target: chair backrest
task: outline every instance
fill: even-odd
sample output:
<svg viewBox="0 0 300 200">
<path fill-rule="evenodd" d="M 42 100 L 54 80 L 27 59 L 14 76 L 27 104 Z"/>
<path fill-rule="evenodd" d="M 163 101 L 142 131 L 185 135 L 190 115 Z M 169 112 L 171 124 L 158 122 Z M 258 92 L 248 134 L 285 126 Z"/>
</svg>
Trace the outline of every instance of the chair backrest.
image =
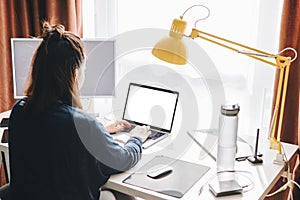
<svg viewBox="0 0 300 200">
<path fill-rule="evenodd" d="M 1 151 L 0 158 L 0 166 L 3 166 L 4 168 L 5 177 L 7 182 L 9 182 L 10 178 L 9 158 L 8 141 L 8 130 L 6 127 L 5 129 L 1 128 L 0 131 L 0 153 Z"/>
<path fill-rule="evenodd" d="M 9 193 L 10 185 L 8 184 L 6 184 L 0 187 L 0 199 L 3 200 L 9 200 Z"/>
</svg>

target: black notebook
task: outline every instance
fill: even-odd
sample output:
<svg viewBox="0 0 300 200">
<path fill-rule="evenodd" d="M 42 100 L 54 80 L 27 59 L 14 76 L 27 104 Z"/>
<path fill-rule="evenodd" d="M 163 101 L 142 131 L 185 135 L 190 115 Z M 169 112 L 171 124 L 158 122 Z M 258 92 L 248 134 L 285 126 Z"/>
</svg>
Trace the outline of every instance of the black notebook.
<svg viewBox="0 0 300 200">
<path fill-rule="evenodd" d="M 136 186 L 151 190 L 168 195 L 175 197 L 180 198 L 206 173 L 210 168 L 209 167 L 172 158 L 164 156 L 157 156 L 151 160 L 135 172 L 126 178 L 123 182 Z M 152 175 L 159 171 L 163 173 L 159 174 L 156 174 L 157 176 Z"/>
</svg>

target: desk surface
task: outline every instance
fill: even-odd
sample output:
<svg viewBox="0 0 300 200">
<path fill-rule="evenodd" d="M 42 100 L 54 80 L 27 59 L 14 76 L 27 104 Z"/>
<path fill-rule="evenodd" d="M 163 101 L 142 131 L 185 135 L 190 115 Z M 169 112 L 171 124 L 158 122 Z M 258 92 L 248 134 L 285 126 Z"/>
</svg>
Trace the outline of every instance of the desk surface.
<svg viewBox="0 0 300 200">
<path fill-rule="evenodd" d="M 203 165 L 209 166 L 211 169 L 197 182 L 193 186 L 181 199 L 187 200 L 196 199 L 263 199 L 265 195 L 269 193 L 272 188 L 279 179 L 284 171 L 284 165 L 273 164 L 273 161 L 276 156 L 277 152 L 268 148 L 269 144 L 268 140 L 259 142 L 261 146 L 260 151 L 263 155 L 263 164 L 254 166 L 250 164 L 247 160 L 243 161 L 236 161 L 235 166 L 235 170 L 240 171 L 247 171 L 245 172 L 239 173 L 240 178 L 245 177 L 242 184 L 250 184 L 249 178 L 253 181 L 253 185 L 242 194 L 215 198 L 209 190 L 208 183 L 213 177 L 216 177 L 216 162 L 210 157 L 186 135 L 185 139 L 190 141 L 189 145 L 182 149 L 176 145 L 172 145 L 172 141 L 176 136 L 171 135 L 163 141 L 159 142 L 157 146 L 144 150 L 142 159 L 134 168 L 126 172 L 112 176 L 107 183 L 106 187 L 145 199 L 152 199 L 150 200 L 163 199 L 174 200 L 179 198 L 169 196 L 145 189 L 127 184 L 122 182 L 123 180 L 135 171 L 136 171 L 150 160 L 157 155 L 163 155 Z M 298 147 L 299 146 L 283 143 L 284 150 L 286 153 L 287 159 L 290 160 L 292 156 L 296 154 Z M 248 144 L 242 142 L 238 142 L 238 155 L 251 155 L 251 149 Z M 203 133 L 195 135 L 198 141 L 205 141 L 209 136 Z M 217 148 L 215 144 L 210 151 L 215 157 Z M 162 149 L 163 146 L 167 146 L 167 148 Z M 201 189 L 201 194 L 199 195 L 200 187 Z"/>
<path fill-rule="evenodd" d="M 199 180 L 195 183 L 191 189 L 187 191 L 185 195 L 181 198 L 182 200 L 201 199 L 216 199 L 211 193 L 208 188 L 208 183 L 216 173 L 216 162 L 210 157 L 185 133 L 181 133 L 180 135 L 171 134 L 165 139 L 148 149 L 144 150 L 141 161 L 132 169 L 123 173 L 111 176 L 105 186 L 109 188 L 145 199 L 158 200 L 166 199 L 171 200 L 178 200 L 178 198 L 173 197 L 124 183 L 122 181 L 149 161 L 158 155 L 162 155 L 198 164 L 209 166 L 210 170 Z M 246 175 L 251 178 L 254 184 L 251 190 L 243 194 L 216 198 L 218 199 L 263 199 L 265 195 L 269 193 L 271 189 L 281 176 L 284 171 L 284 165 L 273 164 L 273 161 L 276 156 L 277 152 L 269 149 L 269 141 L 261 139 L 259 145 L 259 150 L 263 155 L 263 164 L 254 166 L 247 161 L 235 162 L 235 170 L 247 171 Z M 209 151 L 216 157 L 216 143 L 210 143 L 217 138 L 211 135 L 200 133 L 202 134 L 194 134 L 195 138 L 205 146 L 210 148 Z M 284 151 L 286 152 L 287 160 L 290 160 L 296 153 L 298 149 L 297 145 L 283 143 Z M 238 142 L 238 155 L 251 155 L 252 153 L 248 144 L 242 142 Z M 10 111 L 0 113 L 0 120 L 4 117 L 9 117 Z M 3 150 L 8 148 L 7 144 L 1 144 L 0 147 Z M 1 127 L 1 137 L 4 129 Z M 200 188 L 203 189 L 199 197 Z M 252 144 L 253 140 L 249 143 Z"/>
</svg>

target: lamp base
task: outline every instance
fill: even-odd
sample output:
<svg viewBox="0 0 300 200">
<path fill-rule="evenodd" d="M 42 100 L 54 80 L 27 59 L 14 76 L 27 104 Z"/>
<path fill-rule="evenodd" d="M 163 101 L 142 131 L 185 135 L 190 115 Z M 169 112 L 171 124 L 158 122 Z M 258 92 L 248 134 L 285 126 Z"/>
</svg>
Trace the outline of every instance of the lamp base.
<svg viewBox="0 0 300 200">
<path fill-rule="evenodd" d="M 250 163 L 256 165 L 254 164 L 259 164 L 263 163 L 263 160 L 260 158 L 256 156 L 252 156 L 254 157 L 248 157 L 247 159 Z"/>
<path fill-rule="evenodd" d="M 281 154 L 277 153 L 276 156 L 275 160 L 273 160 L 273 163 L 276 164 L 283 165 L 285 163 L 284 156 L 285 155 Z"/>
</svg>

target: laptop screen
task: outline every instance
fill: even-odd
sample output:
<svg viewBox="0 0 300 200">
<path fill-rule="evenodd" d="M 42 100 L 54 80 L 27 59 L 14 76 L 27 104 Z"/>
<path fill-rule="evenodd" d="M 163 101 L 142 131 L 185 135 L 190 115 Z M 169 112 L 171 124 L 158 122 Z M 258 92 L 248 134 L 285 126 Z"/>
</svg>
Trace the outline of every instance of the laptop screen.
<svg viewBox="0 0 300 200">
<path fill-rule="evenodd" d="M 177 105 L 179 93 L 178 92 L 146 85 L 143 85 L 134 83 L 130 83 L 129 86 L 125 106 L 123 114 L 123 119 L 135 124 L 140 125 L 150 125 L 154 129 L 163 130 L 161 131 L 171 132 L 172 127 Z"/>
</svg>

